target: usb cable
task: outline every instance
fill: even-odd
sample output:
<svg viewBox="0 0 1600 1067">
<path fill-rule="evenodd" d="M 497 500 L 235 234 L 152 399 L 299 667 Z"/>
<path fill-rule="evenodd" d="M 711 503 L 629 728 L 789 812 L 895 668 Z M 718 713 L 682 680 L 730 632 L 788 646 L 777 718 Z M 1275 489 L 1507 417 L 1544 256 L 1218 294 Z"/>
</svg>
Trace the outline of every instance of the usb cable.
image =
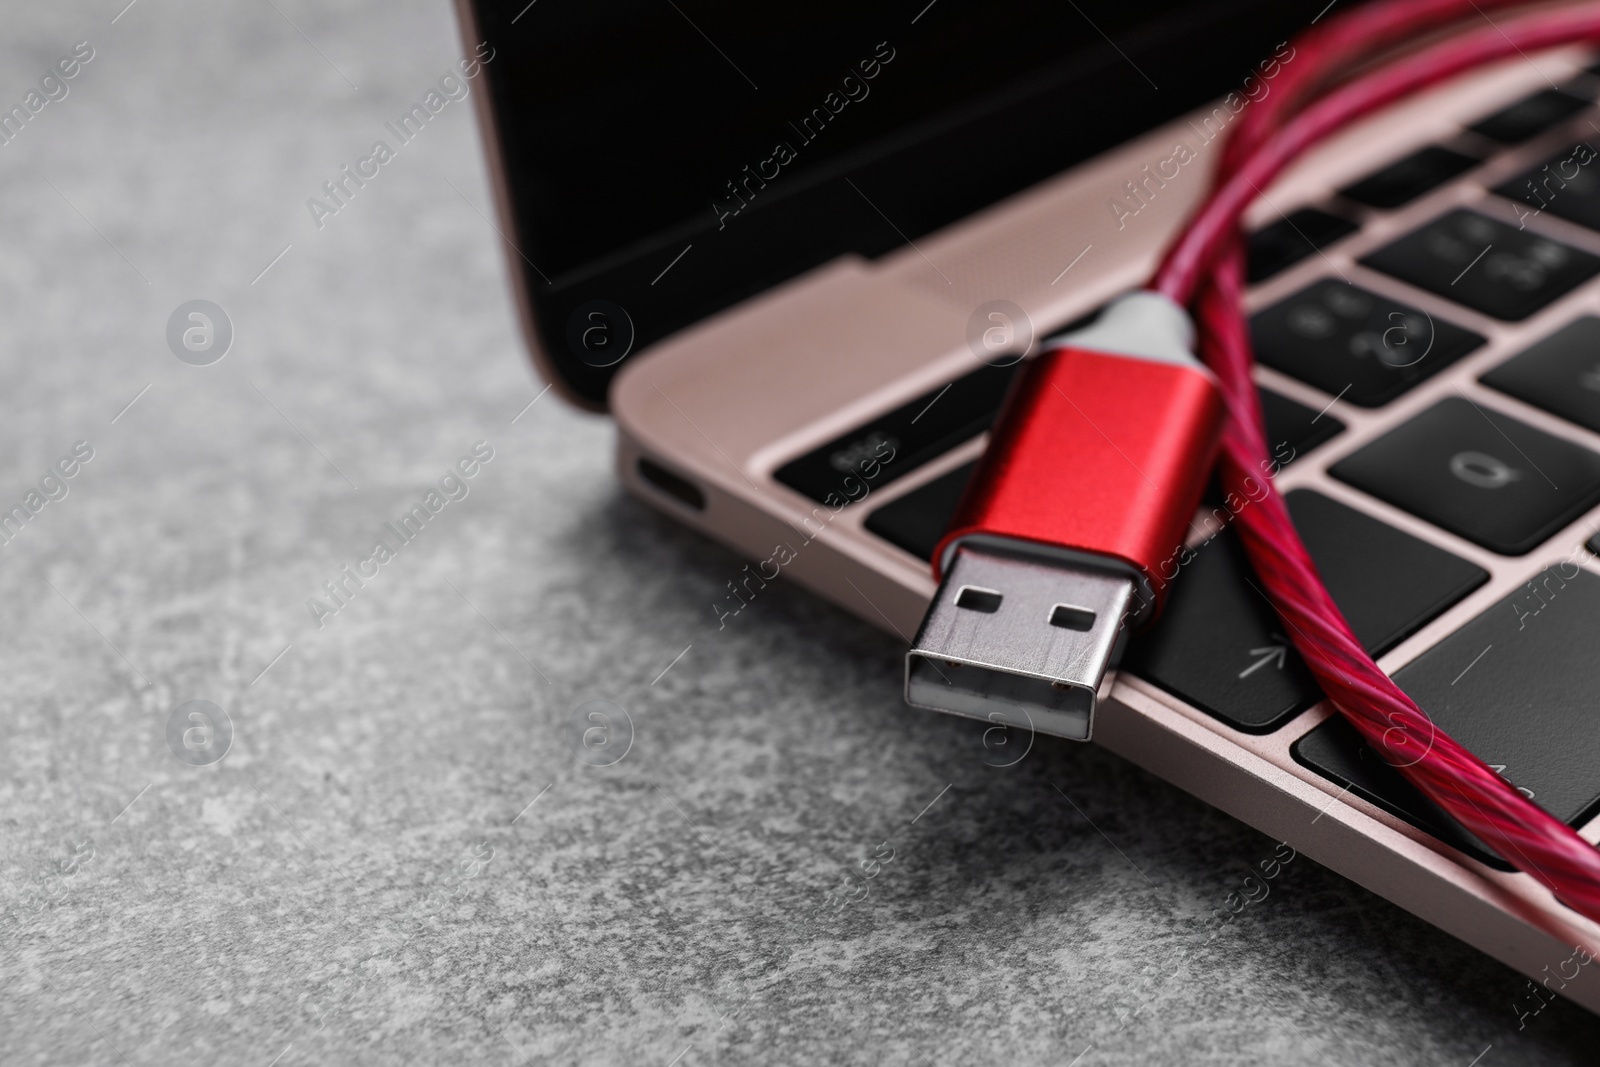
<svg viewBox="0 0 1600 1067">
<path fill-rule="evenodd" d="M 1092 737 L 1095 701 L 1127 633 L 1152 619 L 1215 455 L 1225 490 L 1243 496 L 1268 461 L 1242 301 L 1244 287 L 1241 220 L 1247 207 L 1302 153 L 1351 122 L 1424 88 L 1498 60 L 1576 42 L 1600 43 L 1600 2 L 1548 10 L 1450 39 L 1340 83 L 1346 71 L 1453 19 L 1479 17 L 1492 0 L 1379 0 L 1331 20 L 1297 42 L 1295 75 L 1233 131 L 1216 188 L 1168 253 L 1149 289 L 1113 304 L 1092 328 L 1054 340 L 1018 380 L 991 435 L 991 441 L 933 563 L 941 583 L 906 660 L 906 698 L 918 706 L 1085 739 Z M 1373 749 L 1470 832 L 1582 916 L 1600 922 L 1600 852 L 1439 729 L 1371 660 L 1326 591 L 1278 493 L 1269 489 L 1233 519 L 1252 564 L 1299 652 L 1329 700 Z"/>
<path fill-rule="evenodd" d="M 914 705 L 1089 741 L 1098 691 L 1130 628 L 1154 618 L 1176 568 L 1176 556 L 1214 462 L 1224 411 L 1216 377 L 1194 356 L 1194 329 L 1187 313 L 1167 296 L 1137 291 L 1112 304 L 1092 327 L 1047 342 L 1048 352 L 1026 365 L 968 490 L 933 559 L 942 584 L 907 657 L 906 700 Z"/>
</svg>

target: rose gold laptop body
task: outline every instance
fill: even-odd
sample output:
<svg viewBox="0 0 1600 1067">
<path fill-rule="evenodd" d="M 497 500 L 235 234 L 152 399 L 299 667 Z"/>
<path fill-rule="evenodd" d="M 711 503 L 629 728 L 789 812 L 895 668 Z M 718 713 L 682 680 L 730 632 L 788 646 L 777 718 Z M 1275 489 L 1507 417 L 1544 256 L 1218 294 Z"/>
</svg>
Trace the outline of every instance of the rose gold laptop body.
<svg viewBox="0 0 1600 1067">
<path fill-rule="evenodd" d="M 824 507 L 774 479 L 778 467 L 888 410 L 935 390 L 979 366 L 967 337 L 973 309 L 995 299 L 1021 306 L 1039 339 L 1141 283 L 1210 180 L 1219 145 L 1205 142 L 1222 123 L 1208 109 L 1157 130 L 875 261 L 843 256 L 636 353 L 613 383 L 609 403 L 618 428 L 617 475 L 639 499 L 811 591 L 876 627 L 909 641 L 935 589 L 928 564 L 864 528 L 869 510 L 909 494 L 982 453 L 981 436 L 840 508 Z M 1291 745 L 1334 712 L 1321 702 L 1267 735 L 1240 732 L 1131 672 L 1109 677 L 1096 723 L 1095 741 L 1582 1004 L 1600 1011 L 1600 982 L 1584 972 L 1571 982 L 1549 982 L 1577 944 L 1600 946 L 1600 931 L 1564 907 L 1529 877 L 1491 868 L 1327 780 L 1291 757 Z M 1479 565 L 1491 579 L 1379 660 L 1392 673 L 1552 563 L 1569 557 L 1600 573 L 1581 545 L 1600 523 L 1600 514 L 1589 513 L 1529 555 L 1510 559 L 1476 546 L 1327 476 L 1330 465 L 1445 396 L 1461 393 L 1555 435 L 1600 451 L 1600 437 L 1482 387 L 1476 378 L 1583 308 L 1600 310 L 1600 278 L 1524 322 L 1509 325 L 1466 310 L 1358 265 L 1359 257 L 1461 202 L 1515 224 L 1516 211 L 1485 189 L 1548 155 L 1560 134 L 1495 154 L 1491 165 L 1392 212 L 1370 212 L 1360 232 L 1250 291 L 1249 309 L 1264 307 L 1330 274 L 1445 316 L 1488 337 L 1489 343 L 1384 408 L 1358 408 L 1265 367 L 1257 370 L 1259 384 L 1341 420 L 1349 429 L 1284 471 L 1279 489 L 1310 488 Z M 1427 95 L 1348 132 L 1304 160 L 1255 205 L 1254 226 L 1333 198 L 1335 190 L 1424 145 L 1455 137 L 1472 120 L 1580 70 L 1593 59 L 1573 49 L 1496 67 Z M 478 94 L 504 230 L 513 233 L 492 115 Z M 1584 250 L 1600 253 L 1600 234 L 1544 217 L 1529 224 Z M 530 347 L 538 355 L 519 253 L 507 246 L 508 263 Z M 1178 143 L 1197 153 L 1174 177 L 1147 183 L 1147 165 L 1167 175 Z M 1600 840 L 1600 818 L 1580 828 L 1590 841 Z M 1143 183 L 1146 198 L 1131 200 L 1128 182 Z M 1132 217 L 1111 204 L 1141 204 Z M 706 607 L 717 618 L 733 603 Z"/>
</svg>

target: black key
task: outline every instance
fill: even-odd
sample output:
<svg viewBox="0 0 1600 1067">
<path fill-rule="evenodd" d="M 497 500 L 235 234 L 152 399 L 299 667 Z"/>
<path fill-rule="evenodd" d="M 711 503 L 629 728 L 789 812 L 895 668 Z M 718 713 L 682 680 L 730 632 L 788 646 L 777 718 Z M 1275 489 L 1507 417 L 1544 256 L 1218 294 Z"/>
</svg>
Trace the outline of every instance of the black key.
<svg viewBox="0 0 1600 1067">
<path fill-rule="evenodd" d="M 1440 146 L 1428 146 L 1390 165 L 1343 190 L 1342 194 L 1351 200 L 1379 209 L 1396 209 L 1478 165 L 1481 160 Z"/>
<path fill-rule="evenodd" d="M 1395 674 L 1394 680 L 1440 728 L 1502 774 L 1554 817 L 1575 826 L 1587 820 L 1600 804 L 1600 659 L 1594 652 L 1600 641 L 1600 580 L 1569 561 L 1551 567 Z"/>
<path fill-rule="evenodd" d="M 1335 279 L 1325 279 L 1253 316 L 1251 326 L 1255 350 L 1261 362 L 1353 403 L 1369 407 L 1383 405 L 1484 343 L 1484 337 L 1423 312 Z"/>
<path fill-rule="evenodd" d="M 1248 246 L 1248 282 L 1255 284 L 1275 275 L 1359 229 L 1359 225 L 1347 219 L 1316 209 L 1306 208 L 1294 212 L 1288 216 L 1251 234 Z"/>
<path fill-rule="evenodd" d="M 1525 554 L 1600 501 L 1600 456 L 1462 398 L 1448 398 L 1331 467 L 1330 474 L 1456 534 L 1504 555 Z"/>
<path fill-rule="evenodd" d="M 976 466 L 975 461 L 957 468 L 870 513 L 864 524 L 867 530 L 923 560 L 931 561 L 933 553 L 944 533 Z"/>
<path fill-rule="evenodd" d="M 1291 752 L 1297 761 L 1360 797 L 1490 866 L 1505 870 L 1514 869 L 1419 791 L 1363 741 L 1358 732 L 1340 715 L 1336 714 L 1293 744 Z"/>
<path fill-rule="evenodd" d="M 1597 152 L 1587 144 L 1579 143 L 1530 170 L 1494 188 L 1499 195 L 1526 205 L 1532 210 L 1518 211 L 1522 220 L 1546 211 L 1593 230 L 1600 230 L 1600 165 L 1596 165 Z"/>
<path fill-rule="evenodd" d="M 1600 318 L 1586 316 L 1576 320 L 1485 375 L 1481 380 L 1496 389 L 1592 430 L 1600 432 Z"/>
<path fill-rule="evenodd" d="M 1505 320 L 1523 320 L 1600 272 L 1600 257 L 1459 208 L 1361 260 L 1366 265 L 1488 315 Z"/>
<path fill-rule="evenodd" d="M 1590 101 L 1556 89 L 1546 89 L 1532 95 L 1471 125 L 1470 129 L 1492 140 L 1508 145 L 1519 144 L 1549 129 L 1589 106 Z"/>
<path fill-rule="evenodd" d="M 1258 389 L 1268 442 L 1274 458 L 1284 466 L 1336 436 L 1345 429 L 1344 424 L 1332 416 L 1315 410 L 1267 389 Z"/>
<path fill-rule="evenodd" d="M 1331 594 L 1363 646 L 1374 656 L 1384 654 L 1488 580 L 1488 574 L 1480 567 L 1325 496 L 1309 490 L 1296 490 L 1285 495 L 1291 516 Z"/>
<path fill-rule="evenodd" d="M 853 430 L 778 468 L 775 479 L 816 501 L 830 505 L 857 500 L 870 488 L 880 488 L 959 444 L 984 432 L 993 422 L 1018 365 L 1003 366 L 986 365 L 941 388 L 932 391 Z"/>
<path fill-rule="evenodd" d="M 1165 613 L 1151 632 L 1132 641 L 1126 666 L 1239 730 L 1267 733 L 1321 698 L 1317 686 L 1283 634 L 1280 622 L 1262 592 L 1231 529 L 1198 550 L 1176 579 Z M 1287 495 L 1290 512 L 1331 592 L 1358 637 L 1371 653 L 1381 654 L 1436 617 L 1488 578 L 1480 568 L 1319 494 L 1301 489 Z"/>
<path fill-rule="evenodd" d="M 1277 614 L 1261 593 L 1236 534 L 1229 528 L 1198 549 L 1177 576 L 1163 614 L 1151 631 L 1131 639 L 1122 667 L 1169 691 L 1234 728 L 1249 733 L 1269 733 L 1322 698 L 1319 688 L 1284 634 Z"/>
</svg>

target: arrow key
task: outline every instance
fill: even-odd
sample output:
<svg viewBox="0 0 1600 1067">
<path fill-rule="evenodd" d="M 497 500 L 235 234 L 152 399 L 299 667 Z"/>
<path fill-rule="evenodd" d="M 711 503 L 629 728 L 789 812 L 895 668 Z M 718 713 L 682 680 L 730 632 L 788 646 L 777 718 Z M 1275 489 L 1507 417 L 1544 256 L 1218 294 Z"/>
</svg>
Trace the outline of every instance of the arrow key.
<svg viewBox="0 0 1600 1067">
<path fill-rule="evenodd" d="M 1317 701 L 1322 695 L 1300 658 L 1282 637 L 1279 618 L 1263 595 L 1235 533 L 1230 528 L 1195 550 L 1193 559 L 1180 572 L 1159 623 L 1149 632 L 1131 640 L 1123 668 L 1151 681 L 1237 729 L 1253 733 L 1270 732 Z"/>
<path fill-rule="evenodd" d="M 1192 560 L 1181 569 L 1163 616 L 1152 631 L 1133 639 L 1125 661 L 1125 669 L 1158 685 L 1239 730 L 1258 734 L 1273 731 L 1321 698 L 1320 690 L 1285 636 L 1233 532 L 1229 530 L 1194 551 Z M 1331 593 L 1362 643 L 1375 655 L 1387 651 L 1488 579 L 1484 571 L 1472 564 L 1309 489 L 1287 494 L 1288 509 Z"/>
</svg>

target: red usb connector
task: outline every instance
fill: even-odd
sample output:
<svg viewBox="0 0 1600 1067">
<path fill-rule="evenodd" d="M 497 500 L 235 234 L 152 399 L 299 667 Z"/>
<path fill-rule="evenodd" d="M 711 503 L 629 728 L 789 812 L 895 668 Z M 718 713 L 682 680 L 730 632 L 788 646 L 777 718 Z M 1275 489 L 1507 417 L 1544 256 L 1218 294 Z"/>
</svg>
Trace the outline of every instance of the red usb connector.
<svg viewBox="0 0 1600 1067">
<path fill-rule="evenodd" d="M 1192 353 L 1193 326 L 1186 312 L 1162 295 L 1139 291 L 1112 304 L 1092 327 L 1047 342 L 1047 351 L 1024 368 L 933 563 L 942 583 L 907 657 L 906 700 L 915 706 L 1030 728 L 1078 740 L 1090 739 L 1096 695 L 1129 630 L 1147 624 L 1157 613 L 1216 455 L 1224 408 L 1214 377 Z"/>
</svg>

